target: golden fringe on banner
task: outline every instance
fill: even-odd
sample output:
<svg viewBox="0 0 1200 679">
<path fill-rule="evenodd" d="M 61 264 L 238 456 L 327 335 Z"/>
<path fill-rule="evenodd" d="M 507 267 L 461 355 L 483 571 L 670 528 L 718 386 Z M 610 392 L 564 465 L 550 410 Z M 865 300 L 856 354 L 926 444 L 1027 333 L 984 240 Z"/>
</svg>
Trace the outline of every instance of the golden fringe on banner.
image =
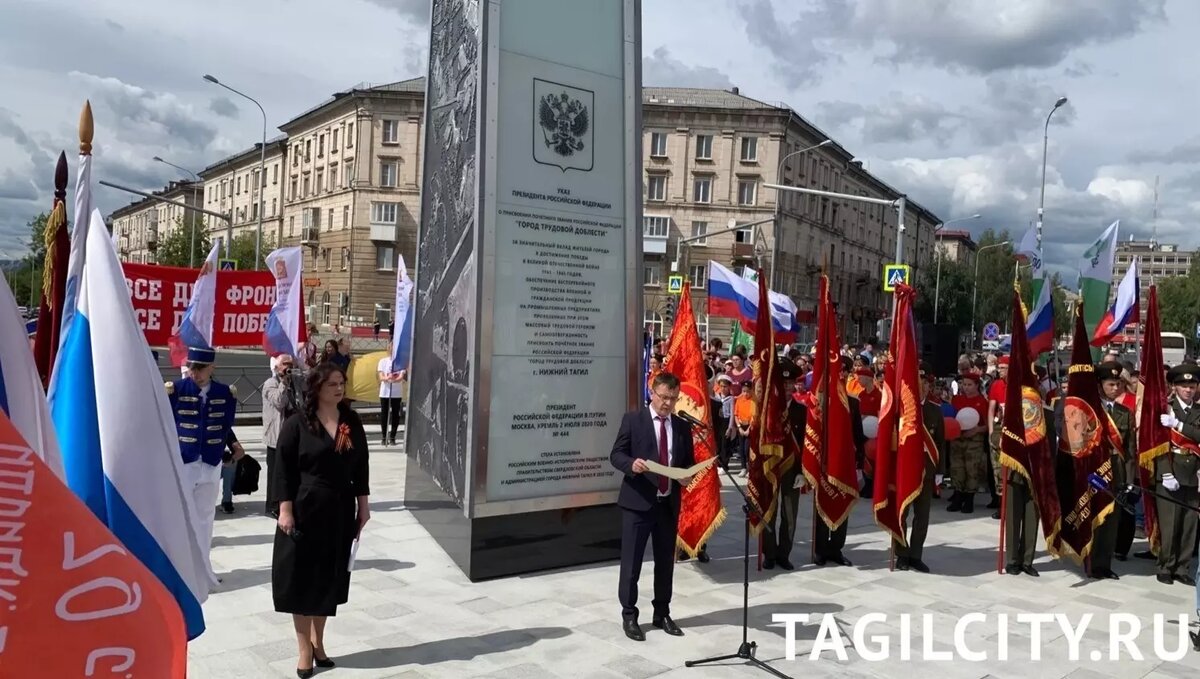
<svg viewBox="0 0 1200 679">
<path fill-rule="evenodd" d="M 43 299 L 51 299 L 54 274 L 53 262 L 56 254 L 55 241 L 56 234 L 59 228 L 66 227 L 66 213 L 63 201 L 56 201 L 53 209 L 46 222 L 43 235 L 43 240 L 46 250 L 44 258 L 42 283 Z"/>
</svg>

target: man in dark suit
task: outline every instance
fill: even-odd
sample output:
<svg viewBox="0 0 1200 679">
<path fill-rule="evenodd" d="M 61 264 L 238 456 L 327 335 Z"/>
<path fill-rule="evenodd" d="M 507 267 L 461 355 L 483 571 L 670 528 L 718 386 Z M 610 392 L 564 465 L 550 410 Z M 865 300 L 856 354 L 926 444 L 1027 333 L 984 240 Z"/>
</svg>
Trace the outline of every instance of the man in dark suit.
<svg viewBox="0 0 1200 679">
<path fill-rule="evenodd" d="M 648 471 L 647 459 L 669 467 L 687 468 L 695 463 L 691 425 L 673 413 L 680 390 L 679 378 L 666 372 L 656 375 L 651 383 L 650 407 L 625 414 L 610 455 L 611 464 L 625 475 L 616 502 L 622 510 L 621 560 L 618 595 L 622 608 L 623 628 L 627 638 L 643 642 L 645 637 L 638 623 L 638 583 L 647 540 L 652 540 L 654 575 L 653 625 L 673 636 L 682 636 L 683 632 L 670 617 L 673 571 L 682 486 L 691 480 L 675 481 Z"/>
<path fill-rule="evenodd" d="M 778 564 L 783 570 L 792 571 L 794 567 L 789 558 L 793 545 L 800 492 L 796 484 L 797 478 L 802 478 L 801 461 L 797 458 L 789 471 L 780 478 L 777 491 L 778 499 L 776 515 L 766 526 L 762 535 L 763 569 L 771 570 Z M 807 409 L 792 397 L 798 370 L 789 363 L 780 363 L 779 372 L 787 405 L 787 419 L 791 435 L 795 438 L 797 454 L 802 448 Z"/>
<path fill-rule="evenodd" d="M 823 566 L 830 562 L 843 566 L 853 565 L 842 553 L 845 544 L 848 531 L 849 517 L 836 530 L 832 532 L 819 517 L 814 517 L 815 529 L 814 564 Z M 865 460 L 865 447 L 866 439 L 862 426 L 862 418 L 858 398 L 848 397 L 849 415 L 858 466 L 861 470 Z M 843 383 L 848 379 L 853 365 L 851 358 L 843 356 L 840 377 Z"/>
<path fill-rule="evenodd" d="M 1100 387 L 1102 406 L 1116 427 L 1122 442 L 1121 449 L 1111 451 L 1112 479 L 1110 488 L 1124 488 L 1130 480 L 1130 472 L 1137 469 L 1130 463 L 1137 459 L 1137 447 L 1134 435 L 1134 414 L 1118 401 L 1125 394 L 1125 385 L 1122 375 L 1123 367 L 1119 362 L 1111 361 L 1099 364 L 1095 368 Z M 1134 515 L 1117 505 L 1096 532 L 1093 547 L 1088 564 L 1089 576 L 1094 579 L 1120 579 L 1111 569 L 1111 561 L 1114 555 L 1123 560 L 1131 545 L 1134 532 Z"/>
<path fill-rule="evenodd" d="M 1172 498 L 1184 506 L 1180 506 L 1159 498 L 1157 504 L 1161 544 L 1158 556 L 1157 579 L 1164 584 L 1171 584 L 1176 581 L 1195 586 L 1192 563 L 1197 534 L 1197 515 L 1194 509 L 1200 499 L 1197 474 L 1200 467 L 1200 458 L 1183 449 L 1173 446 L 1154 460 L 1155 489 L 1158 495 Z M 1170 412 L 1161 416 L 1162 425 L 1174 429 L 1188 439 L 1200 442 L 1200 407 L 1196 407 L 1195 398 L 1200 377 L 1200 366 L 1189 363 L 1176 366 L 1168 372 L 1168 379 L 1174 392 L 1169 401 Z"/>
<path fill-rule="evenodd" d="M 924 476 L 924 482 L 921 492 L 910 506 L 912 527 L 908 537 L 908 547 L 901 546 L 898 542 L 893 542 L 896 556 L 896 569 L 901 570 L 914 570 L 924 573 L 930 572 L 928 566 L 922 561 L 923 547 L 928 531 L 930 509 L 936 483 L 935 479 L 939 464 L 927 454 Z M 923 425 L 930 434 L 936 448 L 937 458 L 940 462 L 945 447 L 944 418 L 940 407 L 928 399 L 933 384 L 934 376 L 930 366 L 922 361 L 920 368 Z"/>
</svg>

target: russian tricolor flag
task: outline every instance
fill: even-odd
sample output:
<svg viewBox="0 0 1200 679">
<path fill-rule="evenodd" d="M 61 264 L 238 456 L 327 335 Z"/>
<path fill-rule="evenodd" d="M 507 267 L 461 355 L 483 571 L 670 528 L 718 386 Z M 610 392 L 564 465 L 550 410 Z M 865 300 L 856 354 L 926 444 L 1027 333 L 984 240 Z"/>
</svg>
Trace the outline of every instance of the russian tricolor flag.
<svg viewBox="0 0 1200 679">
<path fill-rule="evenodd" d="M 1103 346 L 1123 331 L 1124 327 L 1129 324 L 1135 324 L 1139 322 L 1139 281 L 1137 260 L 1134 259 L 1119 286 L 1112 306 L 1097 325 L 1091 345 L 1095 347 Z"/>
<path fill-rule="evenodd" d="M 1051 294 L 1052 282 L 1043 278 L 1034 308 L 1026 320 L 1027 339 L 1031 356 L 1036 356 L 1051 351 L 1054 345 L 1054 328 L 1053 307 Z"/>
<path fill-rule="evenodd" d="M 738 319 L 743 329 L 751 335 L 755 332 L 759 292 L 757 284 L 740 276 L 715 261 L 710 261 L 707 284 L 709 315 Z M 799 328 L 796 318 L 797 308 L 794 302 L 785 295 L 773 291 L 768 293 L 772 305 L 771 313 L 776 342 L 789 343 L 795 340 Z"/>
<path fill-rule="evenodd" d="M 411 303 L 412 291 L 414 284 L 408 274 L 403 257 L 400 255 L 398 265 L 396 295 L 394 308 L 395 314 L 393 321 L 395 331 L 392 340 L 392 371 L 397 372 L 408 369 L 411 355 L 414 310 Z"/>
<path fill-rule="evenodd" d="M 95 209 L 83 234 L 77 226 L 75 237 L 85 237 L 87 245 L 71 254 L 83 258 L 73 317 L 56 360 L 49 405 L 58 435 L 68 486 L 132 553 L 160 580 L 181 608 L 190 640 L 205 631 L 201 603 L 207 598 L 210 586 L 206 561 L 193 521 L 197 511 L 190 488 L 185 490 L 174 419 L 160 373 L 134 314 L 122 268 L 99 211 Z"/>
</svg>

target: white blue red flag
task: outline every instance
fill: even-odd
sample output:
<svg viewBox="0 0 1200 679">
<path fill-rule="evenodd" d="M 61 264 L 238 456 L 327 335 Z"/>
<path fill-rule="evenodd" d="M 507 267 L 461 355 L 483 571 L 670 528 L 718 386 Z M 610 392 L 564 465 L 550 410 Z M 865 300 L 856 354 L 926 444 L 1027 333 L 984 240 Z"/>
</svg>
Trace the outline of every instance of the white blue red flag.
<svg viewBox="0 0 1200 679">
<path fill-rule="evenodd" d="M 276 295 L 274 303 L 269 313 L 263 337 L 263 347 L 267 354 L 273 357 L 283 354 L 296 355 L 304 340 L 303 334 L 302 292 L 300 276 L 302 272 L 302 248 L 297 246 L 278 249 L 267 255 L 266 262 L 276 281 Z"/>
<path fill-rule="evenodd" d="M 1131 263 L 1118 288 L 1113 304 L 1097 325 L 1091 343 L 1095 348 L 1105 345 L 1122 332 L 1126 325 L 1139 323 L 1139 285 L 1138 262 L 1136 257 Z"/>
<path fill-rule="evenodd" d="M 1045 280 L 1044 272 L 1039 284 L 1035 281 L 1034 289 L 1038 292 L 1032 311 L 1028 315 L 1026 326 L 1026 332 L 1030 354 L 1035 357 L 1052 350 L 1054 345 L 1054 325 L 1052 295 L 1052 284 Z"/>
<path fill-rule="evenodd" d="M 395 312 L 393 322 L 395 327 L 392 339 L 392 372 L 398 372 L 408 368 L 411 351 L 413 327 L 413 311 L 411 300 L 413 281 L 408 275 L 403 256 L 399 256 L 396 295 L 394 308 Z"/>
<path fill-rule="evenodd" d="M 122 268 L 99 211 L 94 210 L 87 230 L 86 263 L 81 273 L 74 320 L 56 360 L 57 397 L 50 405 L 59 440 L 68 487 L 158 579 L 180 606 L 190 639 L 205 631 L 201 604 L 207 597 L 211 584 L 205 559 L 207 546 L 202 548 L 195 527 L 196 510 L 190 486 L 186 490 L 174 418 L 160 373 L 136 319 Z"/>
<path fill-rule="evenodd" d="M 55 431 L 24 323 L 20 316 L 17 303 L 5 279 L 0 276 L 0 410 L 4 411 L 22 437 L 34 451 L 60 479 L 64 478 L 61 455 Z"/>
<path fill-rule="evenodd" d="M 179 327 L 176 332 L 168 341 L 173 366 L 178 367 L 184 365 L 188 347 L 212 349 L 213 327 L 220 243 L 215 243 L 201 268 Z"/>
<path fill-rule="evenodd" d="M 708 315 L 713 316 L 738 319 L 743 329 L 752 334 L 756 331 L 758 296 L 758 287 L 756 283 L 743 277 L 714 261 L 710 261 L 707 283 L 708 291 Z M 771 316 L 775 340 L 780 343 L 794 342 L 799 328 L 796 317 L 797 307 L 791 299 L 777 292 L 769 292 L 771 307 Z"/>
</svg>

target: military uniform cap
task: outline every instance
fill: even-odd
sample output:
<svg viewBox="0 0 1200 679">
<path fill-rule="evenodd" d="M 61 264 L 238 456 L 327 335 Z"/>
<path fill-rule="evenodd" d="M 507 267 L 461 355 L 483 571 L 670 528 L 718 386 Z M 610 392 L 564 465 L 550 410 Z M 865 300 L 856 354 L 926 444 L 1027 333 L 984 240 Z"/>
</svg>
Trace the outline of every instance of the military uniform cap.
<svg viewBox="0 0 1200 679">
<path fill-rule="evenodd" d="M 1010 357 L 1007 355 L 1003 355 L 998 358 L 997 365 L 1000 366 L 1010 366 Z"/>
<path fill-rule="evenodd" d="M 207 364 L 211 364 L 215 362 L 215 351 L 209 348 L 195 347 L 189 347 L 186 360 L 190 363 Z"/>
<path fill-rule="evenodd" d="M 1186 363 L 1174 367 L 1169 370 L 1167 375 L 1168 381 L 1172 384 L 1177 384 L 1189 382 L 1200 382 L 1200 367 L 1192 363 Z"/>
<path fill-rule="evenodd" d="M 1095 366 L 1095 372 L 1098 380 L 1102 381 L 1107 380 L 1121 380 L 1124 368 L 1121 364 L 1115 361 L 1106 361 Z"/>
</svg>

